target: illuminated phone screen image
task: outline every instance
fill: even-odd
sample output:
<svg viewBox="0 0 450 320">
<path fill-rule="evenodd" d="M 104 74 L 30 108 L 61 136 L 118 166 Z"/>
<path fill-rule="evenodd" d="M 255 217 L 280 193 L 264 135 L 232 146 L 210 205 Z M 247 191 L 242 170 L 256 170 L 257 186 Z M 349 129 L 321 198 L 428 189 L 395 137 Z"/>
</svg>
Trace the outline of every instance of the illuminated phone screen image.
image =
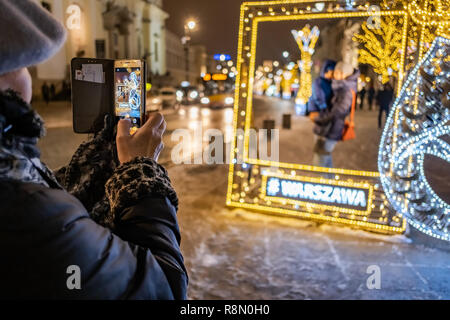
<svg viewBox="0 0 450 320">
<path fill-rule="evenodd" d="M 134 128 L 139 128 L 141 125 L 142 89 L 141 80 L 142 82 L 141 67 L 129 67 L 127 68 L 115 68 L 115 110 L 116 116 L 123 118 L 129 118 L 132 122 Z"/>
</svg>

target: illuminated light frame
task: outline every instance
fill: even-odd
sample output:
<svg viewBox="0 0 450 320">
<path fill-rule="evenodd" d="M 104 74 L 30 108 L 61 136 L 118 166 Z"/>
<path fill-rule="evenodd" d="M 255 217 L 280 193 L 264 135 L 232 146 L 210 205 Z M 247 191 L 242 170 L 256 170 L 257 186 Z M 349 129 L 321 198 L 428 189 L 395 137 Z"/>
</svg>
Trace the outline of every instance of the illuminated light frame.
<svg viewBox="0 0 450 320">
<path fill-rule="evenodd" d="M 327 179 L 318 177 L 312 177 L 292 175 L 276 173 L 268 173 L 262 175 L 261 195 L 264 200 L 269 200 L 273 202 L 283 202 L 295 205 L 299 205 L 322 210 L 332 210 L 336 212 L 340 212 L 350 214 L 367 216 L 372 212 L 373 186 L 371 184 L 362 182 L 356 183 L 347 181 Z M 300 200 L 270 196 L 266 195 L 267 183 L 267 179 L 273 177 L 288 180 L 303 182 L 307 182 L 324 184 L 345 187 L 349 187 L 359 189 L 364 189 L 368 190 L 367 205 L 367 210 L 363 211 L 354 209 L 323 204 L 314 203 Z"/>
<path fill-rule="evenodd" d="M 226 202 L 227 206 L 255 210 L 285 216 L 299 217 L 318 221 L 342 224 L 390 234 L 402 234 L 406 228 L 406 220 L 401 218 L 397 226 L 320 214 L 299 210 L 275 207 L 256 203 L 246 202 L 243 195 L 237 200 L 233 200 L 234 179 L 238 153 L 243 152 L 243 163 L 265 167 L 275 167 L 285 169 L 308 171 L 316 173 L 326 173 L 339 174 L 347 177 L 349 186 L 355 183 L 347 176 L 367 179 L 366 183 L 376 184 L 367 180 L 379 180 L 380 174 L 376 172 L 335 168 L 327 168 L 301 164 L 287 163 L 248 158 L 249 136 L 249 131 L 251 124 L 255 62 L 258 26 L 259 22 L 276 21 L 353 18 L 376 16 L 403 16 L 402 39 L 402 54 L 400 60 L 400 67 L 398 79 L 398 93 L 400 91 L 404 76 L 404 70 L 409 16 L 406 10 L 390 10 L 370 12 L 364 7 L 365 11 L 359 11 L 362 7 L 347 9 L 339 7 L 341 1 L 331 0 L 321 1 L 329 5 L 335 5 L 338 11 L 332 12 L 325 6 L 322 12 L 306 12 L 295 8 L 292 12 L 286 10 L 283 6 L 298 5 L 314 5 L 313 1 L 297 0 L 286 0 L 284 1 L 245 2 L 241 6 L 238 46 L 237 69 L 233 123 L 233 138 L 231 144 L 231 162 L 229 167 L 227 195 Z M 237 150 L 237 139 L 244 139 L 244 150 Z M 237 128 L 245 128 L 243 137 L 236 137 Z M 272 7 L 276 7 L 277 11 L 282 10 L 276 13 Z M 252 8 L 250 15 L 245 14 Z"/>
</svg>

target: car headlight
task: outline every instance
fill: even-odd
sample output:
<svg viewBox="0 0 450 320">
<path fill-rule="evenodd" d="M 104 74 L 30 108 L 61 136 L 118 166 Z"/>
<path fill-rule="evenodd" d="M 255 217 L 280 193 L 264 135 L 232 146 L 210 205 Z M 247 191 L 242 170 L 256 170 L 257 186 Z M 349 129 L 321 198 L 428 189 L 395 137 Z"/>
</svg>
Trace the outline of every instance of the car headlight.
<svg viewBox="0 0 450 320">
<path fill-rule="evenodd" d="M 230 97 L 226 97 L 228 98 L 225 98 L 225 104 L 228 105 L 232 105 L 234 102 L 234 98 Z"/>
<path fill-rule="evenodd" d="M 206 97 L 202 97 L 204 98 L 201 98 L 200 102 L 203 104 L 205 104 L 205 105 L 210 103 L 210 99 Z"/>
<path fill-rule="evenodd" d="M 176 93 L 176 100 L 179 102 L 181 102 L 183 99 L 184 94 L 183 91 L 179 90 L 177 90 Z"/>
<path fill-rule="evenodd" d="M 191 91 L 189 95 L 191 99 L 196 99 L 198 96 L 199 95 L 197 91 Z"/>
</svg>

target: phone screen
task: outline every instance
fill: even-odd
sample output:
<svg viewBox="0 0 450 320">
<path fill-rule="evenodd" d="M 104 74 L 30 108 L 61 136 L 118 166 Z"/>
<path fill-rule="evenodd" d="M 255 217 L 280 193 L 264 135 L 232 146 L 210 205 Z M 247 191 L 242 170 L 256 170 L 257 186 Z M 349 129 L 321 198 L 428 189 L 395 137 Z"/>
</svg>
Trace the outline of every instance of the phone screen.
<svg viewBox="0 0 450 320">
<path fill-rule="evenodd" d="M 142 71 L 141 67 L 119 67 L 115 66 L 115 115 L 121 118 L 129 118 L 132 123 L 132 132 L 134 132 L 141 126 L 142 122 L 141 116 L 142 112 Z"/>
</svg>

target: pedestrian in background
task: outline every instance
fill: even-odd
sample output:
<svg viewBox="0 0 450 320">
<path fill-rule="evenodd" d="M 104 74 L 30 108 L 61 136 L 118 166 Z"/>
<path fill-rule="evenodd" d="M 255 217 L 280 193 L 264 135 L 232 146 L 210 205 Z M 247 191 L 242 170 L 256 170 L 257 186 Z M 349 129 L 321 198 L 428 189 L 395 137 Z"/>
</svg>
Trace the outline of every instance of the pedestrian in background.
<svg viewBox="0 0 450 320">
<path fill-rule="evenodd" d="M 69 81 L 65 80 L 63 80 L 62 83 L 62 91 L 63 99 L 66 100 L 70 100 L 71 98 L 71 86 Z"/>
<path fill-rule="evenodd" d="M 55 100 L 56 94 L 56 89 L 54 84 L 52 83 L 50 86 L 50 100 L 53 100 L 51 101 Z"/>
<path fill-rule="evenodd" d="M 43 100 L 45 101 L 48 106 L 50 99 L 50 88 L 45 80 L 41 88 L 41 92 Z"/>
<path fill-rule="evenodd" d="M 379 107 L 378 124 L 378 128 L 381 129 L 382 127 L 382 121 L 383 113 L 385 114 L 386 120 L 389 113 L 390 107 L 393 101 L 394 95 L 393 89 L 389 82 L 388 84 L 383 85 L 382 89 L 378 91 L 377 98 L 376 96 L 377 103 Z"/>
<path fill-rule="evenodd" d="M 314 149 L 313 164 L 317 166 L 324 167 L 333 168 L 332 152 L 335 148 L 337 143 L 342 140 L 343 133 L 345 125 L 345 119 L 350 113 L 354 97 L 356 97 L 358 78 L 360 74 L 359 70 L 353 68 L 350 64 L 341 61 L 336 64 L 333 74 L 332 87 L 332 94 L 331 107 L 321 112 L 318 117 L 314 118 L 315 125 L 314 132 L 316 135 L 316 143 Z"/>
<path fill-rule="evenodd" d="M 1 0 L 0 5 L 0 104 L 0 259 L 0 274 L 4 275 L 1 281 L 0 299 L 186 299 L 188 278 L 180 248 L 180 232 L 177 220 L 178 199 L 165 169 L 157 161 L 163 146 L 161 140 L 167 124 L 159 113 L 155 113 L 134 135 L 130 135 L 131 121 L 123 119 L 118 122 L 117 129 L 114 115 L 105 117 L 105 128 L 78 148 L 69 165 L 54 173 L 41 161 L 37 143 L 45 132 L 43 120 L 31 107 L 32 81 L 27 67 L 41 63 L 56 54 L 64 43 L 66 36 L 64 27 L 36 2 L 31 0 Z M 48 85 L 44 91 L 47 98 Z"/>
<path fill-rule="evenodd" d="M 376 92 L 375 89 L 373 81 L 371 81 L 369 88 L 367 94 L 368 92 L 368 105 L 369 111 L 371 111 Z"/>
<path fill-rule="evenodd" d="M 365 87 L 365 85 L 364 85 L 358 94 L 360 99 L 360 108 L 358 109 L 363 110 L 365 96 L 367 91 Z"/>
</svg>

